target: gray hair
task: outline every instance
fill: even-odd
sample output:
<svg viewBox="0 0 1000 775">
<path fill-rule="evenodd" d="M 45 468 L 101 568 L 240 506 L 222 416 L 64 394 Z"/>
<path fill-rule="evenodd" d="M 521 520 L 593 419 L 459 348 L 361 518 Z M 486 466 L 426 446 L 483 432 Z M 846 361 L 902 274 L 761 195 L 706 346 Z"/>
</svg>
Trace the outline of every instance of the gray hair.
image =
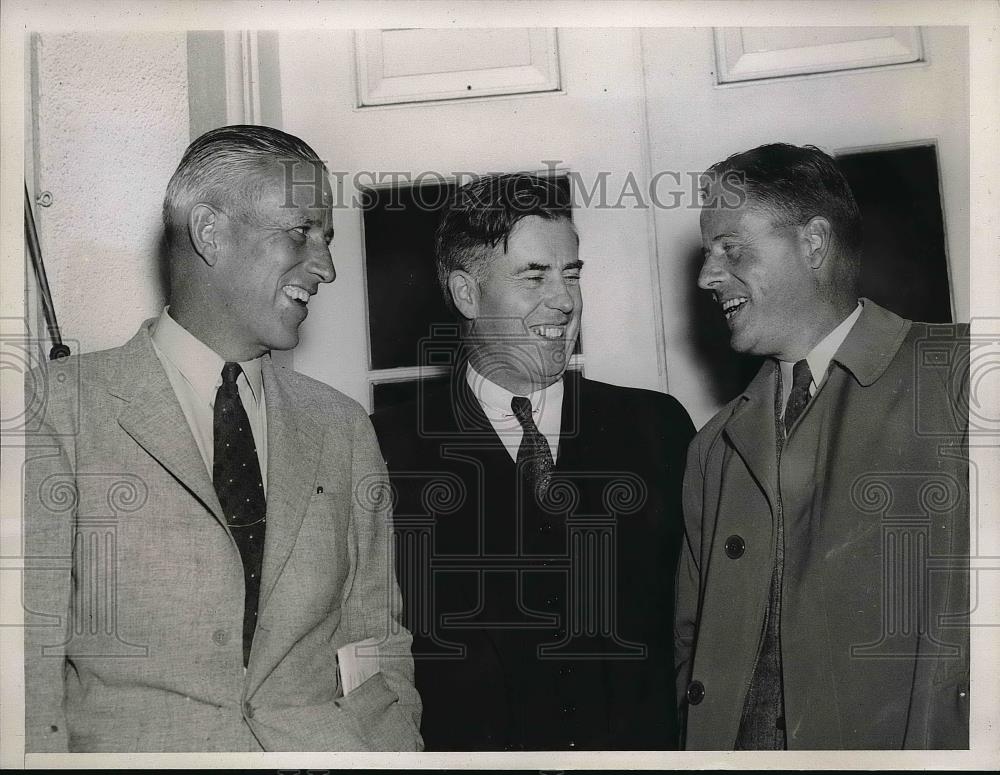
<svg viewBox="0 0 1000 775">
<path fill-rule="evenodd" d="M 191 208 L 199 202 L 212 203 L 225 208 L 232 217 L 252 219 L 257 215 L 256 209 L 264 181 L 263 174 L 275 164 L 285 161 L 303 161 L 313 164 L 322 162 L 314 150 L 300 139 L 272 127 L 252 125 L 232 125 L 211 130 L 197 138 L 189 145 L 168 184 L 163 206 L 163 223 L 168 244 L 173 241 L 176 230 L 182 227 Z"/>
</svg>

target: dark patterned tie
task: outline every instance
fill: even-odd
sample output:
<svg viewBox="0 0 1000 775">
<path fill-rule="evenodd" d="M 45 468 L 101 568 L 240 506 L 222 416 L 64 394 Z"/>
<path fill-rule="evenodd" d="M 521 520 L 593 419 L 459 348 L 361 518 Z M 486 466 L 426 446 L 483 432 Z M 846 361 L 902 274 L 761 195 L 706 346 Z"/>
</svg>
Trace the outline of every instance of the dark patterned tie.
<svg viewBox="0 0 1000 775">
<path fill-rule="evenodd" d="M 812 375 L 807 360 L 803 359 L 795 363 L 793 367 L 793 385 L 789 395 L 784 414 L 784 426 L 786 436 L 809 402 L 810 396 L 810 387 L 812 380 Z"/>
<path fill-rule="evenodd" d="M 227 362 L 222 369 L 223 383 L 218 389 L 214 406 L 214 451 L 213 482 L 229 527 L 241 554 L 245 581 L 245 606 L 243 624 L 243 664 L 247 666 L 256 623 L 265 532 L 266 501 L 256 447 L 248 417 L 239 396 L 236 381 L 242 370 L 238 363 Z"/>
<path fill-rule="evenodd" d="M 533 419 L 530 398 L 515 396 L 511 398 L 511 408 L 524 431 L 516 459 L 518 470 L 523 472 L 529 485 L 538 499 L 545 495 L 551 481 L 554 464 L 547 439 L 538 429 Z"/>
</svg>

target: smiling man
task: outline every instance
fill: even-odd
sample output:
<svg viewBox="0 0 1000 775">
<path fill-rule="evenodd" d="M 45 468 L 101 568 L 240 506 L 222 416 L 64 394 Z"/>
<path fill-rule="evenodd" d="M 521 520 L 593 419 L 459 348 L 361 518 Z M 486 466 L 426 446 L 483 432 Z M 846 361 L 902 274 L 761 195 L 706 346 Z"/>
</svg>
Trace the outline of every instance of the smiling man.
<svg viewBox="0 0 1000 775">
<path fill-rule="evenodd" d="M 170 273 L 170 304 L 122 347 L 59 361 L 28 380 L 42 425 L 25 472 L 26 746 L 28 752 L 124 751 L 409 750 L 419 748 L 420 702 L 413 685 L 410 636 L 398 623 L 399 596 L 389 552 L 389 501 L 377 497 L 387 476 L 370 422 L 358 404 L 331 388 L 272 363 L 270 352 L 295 347 L 311 296 L 333 279 L 331 195 L 326 168 L 309 146 L 291 135 L 262 126 L 230 126 L 208 132 L 190 144 L 168 186 L 163 209 Z"/>
<path fill-rule="evenodd" d="M 701 430 L 691 446 L 684 483 L 685 544 L 679 569 L 676 635 L 677 687 L 688 749 L 879 749 L 968 747 L 969 676 L 968 601 L 967 326 L 912 323 L 860 296 L 861 220 L 852 192 L 832 158 L 815 148 L 773 144 L 738 154 L 709 168 L 701 223 L 705 259 L 697 284 L 714 295 L 727 322 L 734 351 L 768 357 L 752 383 Z"/>
<path fill-rule="evenodd" d="M 578 338 L 583 307 L 578 236 L 560 189 L 546 179 L 519 174 L 485 177 L 458 190 L 437 234 L 437 272 L 445 298 L 460 320 L 462 335 L 453 359 L 457 366 L 446 383 L 422 387 L 417 401 L 380 411 L 373 417 L 396 495 L 396 530 L 406 622 L 414 632 L 416 680 L 424 705 L 422 732 L 429 750 L 671 749 L 677 746 L 676 710 L 665 697 L 671 682 L 673 576 L 681 532 L 680 487 L 685 451 L 694 430 L 686 411 L 669 395 L 594 382 L 567 368 Z"/>
</svg>

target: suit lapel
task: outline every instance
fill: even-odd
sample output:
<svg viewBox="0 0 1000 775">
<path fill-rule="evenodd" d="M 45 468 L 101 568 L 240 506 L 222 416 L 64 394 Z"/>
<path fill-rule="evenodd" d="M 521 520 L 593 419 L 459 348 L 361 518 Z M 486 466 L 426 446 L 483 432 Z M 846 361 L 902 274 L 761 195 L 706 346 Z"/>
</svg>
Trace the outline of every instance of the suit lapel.
<svg viewBox="0 0 1000 775">
<path fill-rule="evenodd" d="M 557 471 L 561 469 L 572 470 L 582 468 L 588 461 L 593 462 L 592 456 L 587 454 L 589 440 L 584 435 L 582 407 L 585 403 L 578 394 L 585 389 L 585 382 L 577 373 L 568 371 L 563 376 L 564 385 L 560 424 L 560 434 L 557 458 L 554 465 Z"/>
<path fill-rule="evenodd" d="M 453 383 L 449 394 L 441 396 L 428 408 L 443 421 L 441 427 L 445 432 L 437 443 L 435 455 L 447 466 L 454 465 L 460 476 L 473 478 L 465 483 L 470 489 L 470 506 L 474 509 L 469 518 L 480 520 L 478 535 L 478 548 L 473 548 L 467 525 L 453 519 L 437 519 L 438 544 L 445 552 L 484 551 L 488 527 L 485 521 L 486 513 L 478 513 L 481 505 L 488 513 L 494 502 L 487 503 L 482 499 L 489 498 L 498 479 L 513 476 L 515 464 L 466 381 L 462 371 L 459 382 Z"/>
<path fill-rule="evenodd" d="M 735 410 L 726 425 L 724 432 L 767 497 L 773 512 L 777 507 L 777 445 L 775 415 L 775 386 L 777 363 L 768 359 L 742 395 L 743 401 Z"/>
<path fill-rule="evenodd" d="M 486 416 L 478 399 L 473 392 L 468 383 L 463 369 L 460 374 L 456 374 L 455 378 L 458 382 L 452 389 L 456 399 L 451 404 L 451 428 L 457 432 L 479 438 L 488 445 L 503 449 L 506 455 L 506 449 L 490 421 Z"/>
<path fill-rule="evenodd" d="M 439 409 L 445 414 L 454 444 L 453 454 L 474 458 L 482 466 L 479 484 L 483 491 L 474 494 L 473 502 L 487 507 L 484 498 L 489 498 L 493 488 L 513 472 L 515 465 L 466 380 L 464 361 L 453 373 L 450 395 L 444 397 L 444 405 Z M 475 630 L 488 644 L 501 670 L 505 670 L 504 650 L 500 642 L 501 633 L 490 627 L 483 627 Z M 474 611 L 488 602 L 480 598 L 478 586 L 474 589 L 465 583 L 456 586 L 458 594 L 464 602 L 466 611 Z M 449 527 L 457 522 L 444 519 L 436 522 L 436 530 L 443 531 L 438 546 L 447 553 L 462 547 L 451 544 Z M 485 519 L 487 514 L 476 512 L 465 516 L 476 519 Z M 480 551 L 484 548 L 485 535 L 480 533 Z M 481 523 L 481 530 L 487 530 L 486 525 Z M 445 441 L 444 446 L 453 446 Z"/>
<path fill-rule="evenodd" d="M 321 451 L 322 433 L 315 425 L 297 414 L 289 390 L 278 377 L 269 357 L 265 357 L 263 364 L 263 375 L 268 433 L 267 467 L 268 473 L 265 544 L 262 573 L 260 610 L 264 609 L 295 542 L 311 495 Z"/>
<path fill-rule="evenodd" d="M 127 402 L 118 419 L 119 425 L 153 458 L 165 468 L 206 507 L 221 524 L 226 525 L 222 509 L 202 457 L 169 380 L 152 347 L 147 325 L 124 347 L 122 368 L 118 376 L 110 380 L 111 391 Z"/>
</svg>

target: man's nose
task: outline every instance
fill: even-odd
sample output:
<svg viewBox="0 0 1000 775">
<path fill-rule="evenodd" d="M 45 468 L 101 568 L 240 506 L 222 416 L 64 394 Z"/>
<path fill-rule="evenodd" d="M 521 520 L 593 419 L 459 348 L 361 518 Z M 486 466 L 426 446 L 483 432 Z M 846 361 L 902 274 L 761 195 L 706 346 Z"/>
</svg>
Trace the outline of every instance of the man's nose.
<svg viewBox="0 0 1000 775">
<path fill-rule="evenodd" d="M 566 280 L 560 276 L 560 277 L 552 282 L 550 288 L 550 292 L 547 299 L 548 306 L 554 309 L 557 309 L 568 315 L 573 311 L 576 303 L 574 296 Z"/>
<path fill-rule="evenodd" d="M 331 283 L 336 277 L 336 272 L 332 257 L 330 246 L 324 242 L 314 250 L 310 260 L 309 270 L 318 277 L 322 283 Z"/>
<path fill-rule="evenodd" d="M 701 289 L 710 290 L 723 281 L 725 274 L 721 266 L 720 258 L 709 252 L 705 257 L 698 278 L 698 285 Z"/>
</svg>

